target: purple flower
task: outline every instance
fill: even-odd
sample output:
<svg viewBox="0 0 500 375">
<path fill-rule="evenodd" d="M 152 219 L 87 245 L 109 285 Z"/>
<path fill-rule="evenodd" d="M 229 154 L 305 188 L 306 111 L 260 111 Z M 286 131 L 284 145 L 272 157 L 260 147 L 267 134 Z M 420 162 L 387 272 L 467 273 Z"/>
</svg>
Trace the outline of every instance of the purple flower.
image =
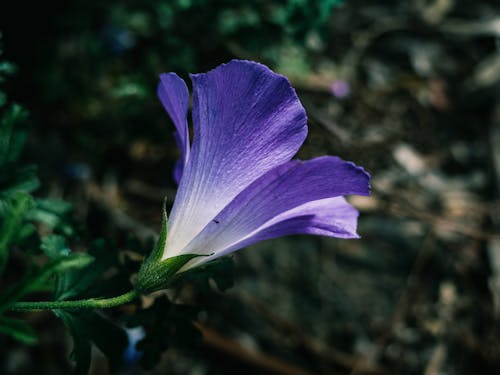
<svg viewBox="0 0 500 375">
<path fill-rule="evenodd" d="M 139 282 L 144 290 L 151 289 L 151 273 L 162 272 L 168 274 L 186 270 L 260 241 L 292 234 L 312 234 L 343 238 L 358 238 L 356 231 L 358 213 L 342 196 L 352 194 L 369 195 L 369 175 L 362 168 L 333 156 L 325 156 L 306 161 L 292 160 L 308 134 L 306 113 L 289 81 L 263 65 L 255 62 L 234 60 L 207 73 L 190 75 L 193 85 L 193 105 L 192 112 L 194 136 L 190 143 L 187 117 L 189 97 L 186 83 L 173 72 L 160 75 L 158 95 L 176 127 L 176 139 L 182 154 L 174 174 L 179 186 L 173 207 L 157 248 L 139 274 Z M 168 262 L 175 259 L 175 267 Z"/>
</svg>

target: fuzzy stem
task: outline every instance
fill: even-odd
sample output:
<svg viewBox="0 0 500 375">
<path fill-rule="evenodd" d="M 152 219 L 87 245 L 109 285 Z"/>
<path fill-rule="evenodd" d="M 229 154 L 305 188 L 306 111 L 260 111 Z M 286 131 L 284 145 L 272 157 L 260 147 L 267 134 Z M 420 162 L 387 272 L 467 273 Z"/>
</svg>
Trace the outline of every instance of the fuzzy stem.
<svg viewBox="0 0 500 375">
<path fill-rule="evenodd" d="M 58 301 L 48 301 L 26 302 L 17 302 L 12 304 L 9 308 L 11 310 L 21 311 L 38 310 L 70 309 L 89 309 L 96 308 L 98 309 L 115 307 L 132 301 L 139 296 L 137 290 L 132 290 L 116 297 L 95 299 L 95 298 L 80 300 Z"/>
</svg>

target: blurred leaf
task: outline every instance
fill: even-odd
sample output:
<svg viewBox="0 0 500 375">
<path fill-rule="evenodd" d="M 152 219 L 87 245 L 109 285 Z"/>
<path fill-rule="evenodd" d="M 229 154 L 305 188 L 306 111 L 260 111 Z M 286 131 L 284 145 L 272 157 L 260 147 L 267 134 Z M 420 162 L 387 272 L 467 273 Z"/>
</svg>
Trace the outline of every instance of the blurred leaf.
<svg viewBox="0 0 500 375">
<path fill-rule="evenodd" d="M 26 133 L 21 131 L 17 131 L 13 128 L 15 124 L 25 119 L 28 113 L 20 106 L 15 104 L 6 109 L 0 122 L 0 168 L 8 163 L 13 162 L 17 160 L 24 145 L 26 138 Z"/>
<path fill-rule="evenodd" d="M 70 311 L 55 310 L 54 313 L 60 318 L 70 330 L 74 342 L 74 346 L 71 358 L 76 362 L 76 366 L 74 370 L 74 374 L 86 374 L 89 368 L 91 356 L 90 355 L 91 344 L 94 343 L 109 360 L 110 369 L 113 374 L 120 369 L 123 363 L 123 354 L 128 344 L 128 337 L 123 329 L 102 316 L 95 312 L 89 311 L 70 312 Z"/>
<path fill-rule="evenodd" d="M 24 230 L 20 231 L 24 218 L 25 213 L 30 209 L 33 203 L 32 197 L 24 193 L 19 193 L 7 202 L 7 206 L 3 220 L 3 222 L 0 227 L 0 273 L 2 272 L 8 258 L 9 246 L 19 240 L 20 235 L 26 235 L 29 231 Z"/>
<path fill-rule="evenodd" d="M 58 276 L 54 295 L 55 300 L 66 300 L 76 296 L 83 297 L 81 293 L 85 292 L 107 270 L 114 265 L 115 265 L 118 260 L 111 256 L 112 251 L 106 252 L 104 248 L 106 242 L 102 241 L 97 241 L 92 247 L 89 253 L 90 256 L 95 255 L 95 261 L 86 267 L 75 269 Z M 98 295 L 100 294 L 98 290 L 92 289 L 92 294 Z"/>
<path fill-rule="evenodd" d="M 28 213 L 28 218 L 31 220 L 43 223 L 56 230 L 58 230 L 67 236 L 72 236 L 75 231 L 71 222 L 70 215 L 72 208 L 71 204 L 62 200 L 46 199 L 37 199 L 35 207 Z"/>
<path fill-rule="evenodd" d="M 9 289 L 0 298 L 0 313 L 6 310 L 13 303 L 19 300 L 26 295 L 30 293 L 45 289 L 47 283 L 50 278 L 56 275 L 71 271 L 72 270 L 86 267 L 94 261 L 93 257 L 87 254 L 81 253 L 76 253 L 63 258 L 59 258 L 53 261 L 41 269 L 36 269 L 32 267 L 20 282 Z"/>
<path fill-rule="evenodd" d="M 18 192 L 22 192 L 29 193 L 38 188 L 40 183 L 36 174 L 37 170 L 37 166 L 31 165 L 22 167 L 14 165 L 10 165 L 2 170 L 2 174 L 0 177 L 0 199 L 4 199 Z"/>
<path fill-rule="evenodd" d="M 49 258 L 54 259 L 61 257 L 70 256 L 71 251 L 66 244 L 65 238 L 59 235 L 49 235 L 42 238 L 40 247 L 42 250 Z"/>
<path fill-rule="evenodd" d="M 0 81 L 1 83 L 3 79 L 3 75 L 8 75 L 13 74 L 16 70 L 16 69 L 15 65 L 5 61 L 1 61 L 3 62 L 0 62 Z M 0 50 L 0 54 L 2 52 L 1 48 Z"/>
<path fill-rule="evenodd" d="M 94 262 L 95 258 L 88 254 L 84 253 L 74 253 L 64 258 L 60 258 L 54 262 L 48 267 L 43 271 L 46 273 L 45 278 L 49 277 L 54 274 L 60 274 L 75 269 L 81 269 L 89 265 Z"/>
<path fill-rule="evenodd" d="M 44 210 L 50 211 L 52 213 L 59 215 L 65 215 L 71 212 L 72 208 L 71 203 L 62 200 L 52 199 L 37 199 L 37 208 Z"/>
<path fill-rule="evenodd" d="M 118 256 L 118 251 L 113 245 L 103 240 L 96 240 L 90 247 L 87 255 L 93 257 L 94 262 L 84 267 L 72 269 L 65 273 L 57 276 L 54 297 L 55 300 L 65 300 L 75 298 L 86 298 L 98 296 L 113 296 L 124 292 L 132 288 L 130 281 L 130 270 L 123 267 Z"/>
<path fill-rule="evenodd" d="M 10 336 L 15 339 L 23 343 L 29 345 L 34 345 L 37 341 L 37 337 L 35 331 L 25 322 L 19 319 L 12 318 L 8 317 L 0 316 L 0 332 Z"/>
</svg>

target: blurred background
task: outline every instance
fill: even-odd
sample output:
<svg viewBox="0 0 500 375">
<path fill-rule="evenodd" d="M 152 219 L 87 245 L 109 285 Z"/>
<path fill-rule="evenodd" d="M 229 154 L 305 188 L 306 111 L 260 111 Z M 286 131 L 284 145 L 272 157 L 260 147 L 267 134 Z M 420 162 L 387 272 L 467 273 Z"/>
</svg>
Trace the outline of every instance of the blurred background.
<svg viewBox="0 0 500 375">
<path fill-rule="evenodd" d="M 151 374 L 382 374 L 500 374 L 500 198 L 500 5 L 498 1 L 446 0 L 373 1 L 367 0 L 252 0 L 124 0 L 92 1 L 75 0 L 43 2 L 4 1 L 0 8 L 0 22 L 5 58 L 17 65 L 17 74 L 6 83 L 9 96 L 29 109 L 31 127 L 25 159 L 38 164 L 42 187 L 37 194 L 72 201 L 77 218 L 88 228 L 89 235 L 113 239 L 119 246 L 130 232 L 142 240 L 159 231 L 164 195 L 171 205 L 176 192 L 171 170 L 179 154 L 172 137 L 173 127 L 155 95 L 159 72 L 174 71 L 187 79 L 188 72 L 203 72 L 233 58 L 254 59 L 289 77 L 308 113 L 310 134 L 298 157 L 303 159 L 330 153 L 364 166 L 372 175 L 373 197 L 350 199 L 361 212 L 359 225 L 360 241 L 312 237 L 293 237 L 263 243 L 235 254 L 235 286 L 226 292 L 186 290 L 179 299 L 207 307 L 195 317 L 205 339 L 196 347 L 171 346 Z M 32 348 L 13 343 L 2 350 L 3 374 L 67 373 L 71 344 L 63 327 L 48 313 L 32 315 L 42 343 Z M 96 350 L 92 373 L 106 373 L 106 364 Z M 135 367 L 127 373 L 143 373 Z"/>
</svg>

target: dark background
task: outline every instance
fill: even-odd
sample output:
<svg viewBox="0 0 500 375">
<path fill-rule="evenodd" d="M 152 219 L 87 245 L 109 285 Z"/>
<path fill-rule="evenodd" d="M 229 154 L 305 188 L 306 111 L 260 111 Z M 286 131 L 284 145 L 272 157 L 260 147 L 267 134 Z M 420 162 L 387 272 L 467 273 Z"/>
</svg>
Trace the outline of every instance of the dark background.
<svg viewBox="0 0 500 375">
<path fill-rule="evenodd" d="M 155 94 L 159 72 L 175 71 L 185 78 L 188 72 L 203 72 L 234 57 L 260 61 L 290 78 L 308 112 L 310 134 L 299 155 L 303 159 L 330 153 L 364 166 L 372 175 L 373 197 L 351 200 L 361 211 L 359 230 L 362 240 L 350 241 L 311 237 L 293 237 L 263 243 L 236 254 L 236 286 L 225 294 L 214 292 L 203 302 L 209 311 L 199 316 L 205 344 L 190 351 L 169 349 L 155 373 L 190 374 L 274 373 L 283 374 L 381 373 L 420 374 L 494 374 L 500 371 L 500 332 L 497 319 L 500 308 L 499 202 L 500 150 L 500 7 L 496 1 L 428 0 L 394 1 L 301 1 L 115 0 L 105 1 L 2 2 L 0 20 L 5 58 L 17 65 L 17 74 L 6 83 L 9 96 L 29 109 L 31 128 L 26 160 L 37 162 L 43 186 L 37 194 L 70 200 L 90 235 L 111 238 L 120 243 L 129 231 L 142 238 L 159 229 L 163 197 L 171 204 L 176 191 L 171 172 L 178 154 L 171 134 L 173 129 Z M 36 349 L 14 345 L 4 350 L 2 374 L 67 373 L 66 355 L 70 345 L 63 328 L 47 313 L 32 317 L 43 341 Z M 94 373 L 103 373 L 105 365 L 97 352 Z M 348 94 L 330 89 L 332 84 L 349 86 Z M 197 299 L 188 291 L 184 299 Z"/>
</svg>

